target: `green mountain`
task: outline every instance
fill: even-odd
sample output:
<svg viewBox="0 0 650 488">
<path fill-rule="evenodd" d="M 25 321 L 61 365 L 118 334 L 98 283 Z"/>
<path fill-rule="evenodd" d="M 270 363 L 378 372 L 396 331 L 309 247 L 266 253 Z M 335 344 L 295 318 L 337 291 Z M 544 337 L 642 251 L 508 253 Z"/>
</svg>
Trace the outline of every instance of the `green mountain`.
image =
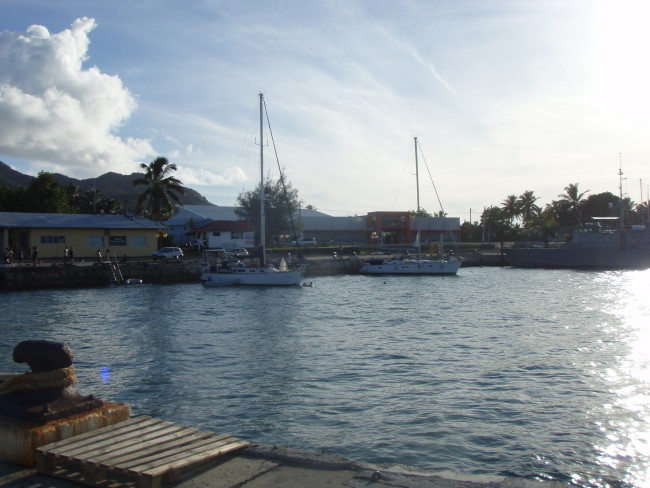
<svg viewBox="0 0 650 488">
<path fill-rule="evenodd" d="M 85 179 L 81 180 L 73 178 L 60 174 L 54 174 L 62 187 L 71 184 L 78 185 L 81 190 L 96 189 L 101 191 L 104 196 L 115 199 L 132 211 L 139 196 L 146 188 L 142 187 L 133 188 L 132 183 L 135 179 L 143 177 L 143 173 L 134 173 L 127 175 L 109 172 L 96 178 Z M 34 177 L 26 175 L 14 170 L 0 160 L 0 186 L 6 185 L 12 188 L 29 186 Z M 212 205 L 205 197 L 193 189 L 186 187 L 186 196 L 180 196 L 183 205 Z"/>
</svg>

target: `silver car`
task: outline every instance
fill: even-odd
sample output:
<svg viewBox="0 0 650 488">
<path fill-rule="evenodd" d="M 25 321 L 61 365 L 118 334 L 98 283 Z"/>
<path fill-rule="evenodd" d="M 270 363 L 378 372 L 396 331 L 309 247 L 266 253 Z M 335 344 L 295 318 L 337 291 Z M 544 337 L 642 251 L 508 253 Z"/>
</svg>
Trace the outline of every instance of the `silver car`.
<svg viewBox="0 0 650 488">
<path fill-rule="evenodd" d="M 176 247 L 163 247 L 151 255 L 154 261 L 158 259 L 167 260 L 178 260 L 183 257 L 183 252 L 180 248 Z"/>
</svg>

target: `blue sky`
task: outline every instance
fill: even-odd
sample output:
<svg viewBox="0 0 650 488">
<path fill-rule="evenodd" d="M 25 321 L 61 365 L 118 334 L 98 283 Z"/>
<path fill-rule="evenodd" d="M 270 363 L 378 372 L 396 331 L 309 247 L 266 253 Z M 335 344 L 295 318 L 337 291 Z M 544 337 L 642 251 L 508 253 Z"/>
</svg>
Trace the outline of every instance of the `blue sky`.
<svg viewBox="0 0 650 488">
<path fill-rule="evenodd" d="M 129 174 L 161 154 L 179 166 L 177 177 L 218 205 L 233 205 L 240 191 L 252 189 L 258 181 L 258 92 L 264 92 L 281 166 L 304 202 L 332 215 L 354 215 L 376 210 L 415 209 L 413 139 L 417 135 L 424 154 L 420 174 L 422 207 L 432 212 L 440 209 L 429 178 L 429 171 L 448 215 L 475 220 L 485 206 L 498 205 L 509 195 L 533 190 L 543 205 L 558 197 L 568 183 L 579 183 L 581 191 L 618 193 L 619 158 L 625 175 L 623 189 L 636 203 L 648 195 L 650 152 L 650 64 L 647 59 L 649 6 L 645 1 L 554 0 L 363 0 L 285 1 L 57 0 L 3 0 L 0 4 L 0 160 L 23 172 L 54 171 L 84 179 L 111 171 Z M 277 179 L 277 166 L 267 150 L 267 170 Z"/>
</svg>

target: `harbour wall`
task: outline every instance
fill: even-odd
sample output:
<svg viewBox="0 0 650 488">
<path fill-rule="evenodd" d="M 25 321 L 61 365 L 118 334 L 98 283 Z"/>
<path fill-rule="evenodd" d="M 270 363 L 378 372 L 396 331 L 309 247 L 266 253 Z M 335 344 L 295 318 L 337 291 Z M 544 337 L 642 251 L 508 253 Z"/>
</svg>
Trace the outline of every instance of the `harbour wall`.
<svg viewBox="0 0 650 488">
<path fill-rule="evenodd" d="M 107 286 L 128 279 L 140 279 L 144 283 L 200 283 L 201 266 L 199 260 L 186 260 L 178 262 L 167 262 L 135 261 L 115 265 L 110 263 L 84 263 L 66 264 L 55 262 L 40 264 L 36 266 L 28 265 L 24 266 L 6 265 L 0 266 L 0 291 L 58 288 Z M 310 257 L 305 260 L 307 266 L 304 274 L 305 278 L 358 273 L 363 260 L 353 257 L 336 258 Z M 493 254 L 477 254 L 463 256 L 463 267 L 482 266 L 498 266 L 507 265 L 499 253 Z"/>
<path fill-rule="evenodd" d="M 114 283 L 113 265 L 108 263 L 74 264 L 51 263 L 34 266 L 6 266 L 0 267 L 0 291 L 22 290 L 52 288 L 85 287 L 107 286 Z M 195 263 L 183 263 L 133 262 L 119 264 L 119 274 L 115 268 L 115 275 L 119 282 L 131 278 L 140 279 L 145 283 L 177 283 L 200 282 L 200 267 Z"/>
</svg>

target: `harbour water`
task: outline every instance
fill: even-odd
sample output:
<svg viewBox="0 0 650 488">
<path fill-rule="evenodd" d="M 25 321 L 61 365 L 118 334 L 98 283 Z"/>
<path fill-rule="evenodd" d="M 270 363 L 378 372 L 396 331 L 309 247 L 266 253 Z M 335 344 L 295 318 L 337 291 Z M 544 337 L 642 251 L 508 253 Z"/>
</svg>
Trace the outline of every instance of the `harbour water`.
<svg viewBox="0 0 650 488">
<path fill-rule="evenodd" d="M 466 268 L 454 277 L 389 277 L 343 276 L 314 278 L 314 287 L 278 288 L 203 288 L 200 284 L 127 286 L 89 289 L 24 291 L 0 293 L 0 372 L 22 372 L 26 368 L 11 361 L 13 346 L 25 338 L 64 341 L 74 351 L 79 392 L 130 403 L 134 415 L 145 414 L 233 435 L 252 442 L 323 451 L 369 463 L 410 465 L 423 468 L 561 481 L 587 487 L 650 487 L 650 271 L 592 272 L 498 268 Z"/>
</svg>

